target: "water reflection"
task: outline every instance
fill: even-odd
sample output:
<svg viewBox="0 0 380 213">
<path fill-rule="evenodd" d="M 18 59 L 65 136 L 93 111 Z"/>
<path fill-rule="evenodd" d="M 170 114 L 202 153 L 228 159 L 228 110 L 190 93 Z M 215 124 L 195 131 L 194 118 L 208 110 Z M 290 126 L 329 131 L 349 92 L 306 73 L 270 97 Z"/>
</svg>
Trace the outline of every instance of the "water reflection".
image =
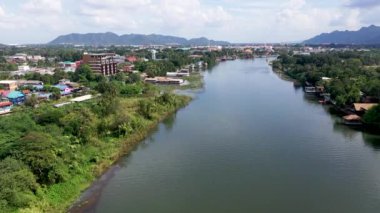
<svg viewBox="0 0 380 213">
<path fill-rule="evenodd" d="M 173 114 L 168 117 L 162 122 L 168 132 L 172 132 L 171 131 L 173 128 L 176 121 L 176 113 Z"/>
<path fill-rule="evenodd" d="M 375 151 L 380 151 L 380 136 L 366 133 L 362 133 L 362 137 L 366 144 L 367 145 L 371 146 Z"/>
</svg>

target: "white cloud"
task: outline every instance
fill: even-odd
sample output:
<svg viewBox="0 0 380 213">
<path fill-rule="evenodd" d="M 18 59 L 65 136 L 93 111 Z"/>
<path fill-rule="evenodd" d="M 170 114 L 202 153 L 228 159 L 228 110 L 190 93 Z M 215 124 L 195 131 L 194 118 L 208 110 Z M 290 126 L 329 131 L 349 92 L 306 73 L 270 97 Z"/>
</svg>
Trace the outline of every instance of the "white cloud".
<svg viewBox="0 0 380 213">
<path fill-rule="evenodd" d="M 62 4 L 61 0 L 30 0 L 23 5 L 22 6 L 22 10 L 25 12 L 36 14 L 45 15 L 51 15 L 53 14 L 58 15 L 62 10 Z"/>
<path fill-rule="evenodd" d="M 2 30 L 2 39 L 0 43 L 9 42 L 13 43 L 26 42 L 45 42 L 59 35 L 74 32 L 84 33 L 89 32 L 101 32 L 112 31 L 119 34 L 132 33 L 142 33 L 147 34 L 154 33 L 183 36 L 187 38 L 205 36 L 213 39 L 226 40 L 234 42 L 296 41 L 303 40 L 323 32 L 348 29 L 353 30 L 369 24 L 380 24 L 380 7 L 376 7 L 378 0 L 340 0 L 336 1 L 326 0 L 200 0 L 65 0 L 25 0 L 21 1 L 9 0 L 2 0 L 0 4 L 0 30 Z M 22 35 L 18 32 L 28 32 Z"/>
<path fill-rule="evenodd" d="M 2 7 L 0 5 L 0 17 L 6 16 L 5 15 L 5 13 Z"/>
<path fill-rule="evenodd" d="M 146 0 L 134 0 L 126 2 L 119 0 L 113 0 L 106 2 L 102 0 L 86 0 L 80 4 L 80 14 L 88 18 L 87 24 L 102 27 L 106 26 L 108 29 L 115 30 L 123 29 L 124 33 L 136 31 L 143 33 L 155 32 L 156 33 L 172 34 L 191 35 L 199 30 L 207 27 L 216 28 L 221 27 L 231 19 L 231 15 L 221 6 L 203 6 L 199 0 L 176 1 L 178 0 L 158 0 L 154 1 Z"/>
</svg>

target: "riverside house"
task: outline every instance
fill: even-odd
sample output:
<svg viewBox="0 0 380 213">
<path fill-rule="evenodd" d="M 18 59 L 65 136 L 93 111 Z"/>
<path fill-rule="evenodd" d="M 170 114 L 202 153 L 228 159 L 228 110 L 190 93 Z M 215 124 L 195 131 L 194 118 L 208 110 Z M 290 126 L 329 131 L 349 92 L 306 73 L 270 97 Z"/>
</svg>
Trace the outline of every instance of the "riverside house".
<svg viewBox="0 0 380 213">
<path fill-rule="evenodd" d="M 0 102 L 0 115 L 6 114 L 11 112 L 11 111 L 13 104 L 12 102 L 6 101 L 4 102 Z"/>
<path fill-rule="evenodd" d="M 357 114 L 362 115 L 367 111 L 374 107 L 378 105 L 377 103 L 354 103 L 353 105 L 354 109 Z"/>
<path fill-rule="evenodd" d="M 147 78 L 146 77 L 145 82 L 158 84 L 173 85 L 181 85 L 185 82 L 184 81 L 183 79 L 170 78 L 164 77 L 157 77 L 153 78 Z"/>
</svg>

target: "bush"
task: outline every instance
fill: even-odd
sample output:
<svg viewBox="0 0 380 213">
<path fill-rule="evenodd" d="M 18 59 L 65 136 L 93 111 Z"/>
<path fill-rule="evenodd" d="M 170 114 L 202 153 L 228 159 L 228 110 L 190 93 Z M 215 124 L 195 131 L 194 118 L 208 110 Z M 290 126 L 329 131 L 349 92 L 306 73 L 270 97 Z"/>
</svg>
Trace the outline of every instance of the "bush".
<svg viewBox="0 0 380 213">
<path fill-rule="evenodd" d="M 61 159 L 57 157 L 56 150 L 57 146 L 52 137 L 46 133 L 38 132 L 30 132 L 16 143 L 16 148 L 13 153 L 14 158 L 21 160 L 30 167 L 31 171 L 35 174 L 39 183 L 46 184 L 51 184 L 60 182 L 64 181 L 66 175 L 60 169 L 62 164 Z"/>
<path fill-rule="evenodd" d="M 27 207 L 29 203 L 35 199 L 35 193 L 38 188 L 39 187 L 33 174 L 29 169 L 23 162 L 16 160 L 12 158 L 6 158 L 0 162 L 0 212 L 7 212 L 13 208 L 20 208 Z"/>
<path fill-rule="evenodd" d="M 151 119 L 153 118 L 153 114 L 155 110 L 156 107 L 153 101 L 149 100 L 141 100 L 139 103 L 139 111 L 138 109 L 139 114 L 143 116 L 143 117 L 147 119 Z"/>
<path fill-rule="evenodd" d="M 364 122 L 369 123 L 367 124 L 373 125 L 378 128 L 380 128 L 380 105 L 378 105 L 367 111 L 363 118 Z"/>
</svg>

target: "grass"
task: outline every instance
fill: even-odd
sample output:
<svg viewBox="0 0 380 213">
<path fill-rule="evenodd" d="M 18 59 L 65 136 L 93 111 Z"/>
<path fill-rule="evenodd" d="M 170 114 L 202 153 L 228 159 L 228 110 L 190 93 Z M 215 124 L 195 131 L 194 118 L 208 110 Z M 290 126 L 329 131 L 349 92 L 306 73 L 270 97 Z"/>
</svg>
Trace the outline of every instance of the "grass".
<svg viewBox="0 0 380 213">
<path fill-rule="evenodd" d="M 75 175 L 68 180 L 62 183 L 56 184 L 44 189 L 37 193 L 39 200 L 30 207 L 26 209 L 19 210 L 16 212 L 28 212 L 32 213 L 37 212 L 66 212 L 69 207 L 78 199 L 83 191 L 90 187 L 93 181 L 102 174 L 119 159 L 132 151 L 136 146 L 138 144 L 150 134 L 163 119 L 174 113 L 180 108 L 185 106 L 191 101 L 191 97 L 177 97 L 183 99 L 183 104 L 177 108 L 173 107 L 161 108 L 154 115 L 152 120 L 143 119 L 143 124 L 144 128 L 125 137 L 115 138 L 102 138 L 103 142 L 95 146 L 83 147 L 81 151 L 82 152 L 87 163 L 91 161 L 89 159 L 95 158 L 97 159 L 95 163 L 88 163 L 84 165 L 77 165 L 81 168 L 80 173 Z M 132 114 L 136 113 L 139 101 L 145 98 L 124 98 L 120 100 L 123 108 L 126 112 Z"/>
<path fill-rule="evenodd" d="M 188 77 L 186 77 L 182 78 L 188 82 L 188 84 L 186 85 L 181 86 L 175 85 L 157 85 L 158 88 L 162 91 L 167 91 L 165 92 L 176 90 L 180 90 L 197 89 L 202 88 L 204 84 L 203 77 L 201 74 L 202 73 L 190 73 L 192 74 Z"/>
</svg>

